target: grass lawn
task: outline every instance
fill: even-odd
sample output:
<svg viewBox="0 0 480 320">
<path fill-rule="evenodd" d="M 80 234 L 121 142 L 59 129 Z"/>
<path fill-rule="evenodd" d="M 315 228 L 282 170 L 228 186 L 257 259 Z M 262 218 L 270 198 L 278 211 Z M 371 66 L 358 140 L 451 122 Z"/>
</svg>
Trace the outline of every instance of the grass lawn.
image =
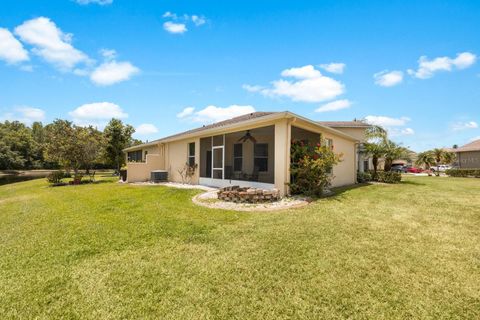
<svg viewBox="0 0 480 320">
<path fill-rule="evenodd" d="M 343 190 L 336 196 L 320 200 L 305 208 L 274 212 L 234 212 L 195 207 L 190 198 L 199 191 L 155 187 L 120 185 L 107 177 L 99 184 L 50 188 L 43 179 L 0 186 L 0 318 L 136 319 L 143 318 L 172 319 L 224 319 L 351 318 L 360 319 L 451 318 L 480 319 L 480 179 L 412 177 L 398 185 L 372 185 Z"/>
</svg>

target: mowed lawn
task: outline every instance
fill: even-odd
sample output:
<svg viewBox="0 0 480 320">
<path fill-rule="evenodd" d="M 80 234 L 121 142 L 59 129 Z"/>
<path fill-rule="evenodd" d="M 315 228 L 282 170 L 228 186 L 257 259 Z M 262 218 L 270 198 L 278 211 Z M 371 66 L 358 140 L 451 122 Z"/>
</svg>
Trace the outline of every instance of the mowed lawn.
<svg viewBox="0 0 480 320">
<path fill-rule="evenodd" d="M 51 188 L 43 179 L 0 186 L 0 318 L 133 319 L 307 319 L 331 318 L 375 319 L 448 318 L 480 319 L 480 179 L 412 177 L 397 185 L 369 185 L 340 191 L 336 196 L 320 200 L 304 208 L 277 212 L 237 212 L 207 209 L 193 204 L 190 199 L 199 191 L 156 187 L 121 185 L 107 177 L 99 184 Z"/>
</svg>

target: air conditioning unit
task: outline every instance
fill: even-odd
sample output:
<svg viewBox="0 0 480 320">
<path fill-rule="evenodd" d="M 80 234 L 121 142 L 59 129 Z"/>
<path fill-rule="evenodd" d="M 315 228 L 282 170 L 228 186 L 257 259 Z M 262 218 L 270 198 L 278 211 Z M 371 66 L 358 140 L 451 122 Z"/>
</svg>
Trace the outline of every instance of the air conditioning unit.
<svg viewBox="0 0 480 320">
<path fill-rule="evenodd" d="M 168 181 L 168 171 L 164 170 L 153 170 L 155 171 L 151 171 L 151 181 L 156 183 L 159 182 L 164 182 Z"/>
</svg>

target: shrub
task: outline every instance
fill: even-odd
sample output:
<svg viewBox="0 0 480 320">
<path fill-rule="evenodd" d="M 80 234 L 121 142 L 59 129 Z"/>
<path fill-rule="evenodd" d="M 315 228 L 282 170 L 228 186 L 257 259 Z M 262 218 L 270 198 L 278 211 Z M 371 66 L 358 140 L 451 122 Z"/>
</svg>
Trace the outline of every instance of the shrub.
<svg viewBox="0 0 480 320">
<path fill-rule="evenodd" d="M 66 178 L 65 177 L 65 173 L 64 172 L 60 170 L 61 171 L 55 171 L 49 174 L 46 178 L 49 183 L 53 185 L 57 185 L 62 183 L 62 179 Z"/>
<path fill-rule="evenodd" d="M 293 141 L 291 147 L 291 177 L 290 190 L 292 194 L 303 194 L 309 196 L 321 196 L 326 188 L 330 186 L 333 178 L 332 171 L 333 166 L 340 161 L 341 155 L 336 155 L 331 148 L 317 144 L 316 146 L 306 144 L 301 141 Z"/>
<path fill-rule="evenodd" d="M 444 172 L 449 176 L 454 177 L 473 177 L 480 178 L 480 169 L 449 169 Z"/>
<path fill-rule="evenodd" d="M 402 178 L 400 173 L 391 171 L 378 171 L 377 174 L 376 181 L 386 183 L 392 183 L 392 184 L 401 182 L 401 178 Z"/>
<path fill-rule="evenodd" d="M 371 173 L 367 172 L 359 172 L 361 171 L 357 172 L 357 182 L 359 183 L 363 183 L 367 182 L 372 181 L 372 177 Z"/>
</svg>

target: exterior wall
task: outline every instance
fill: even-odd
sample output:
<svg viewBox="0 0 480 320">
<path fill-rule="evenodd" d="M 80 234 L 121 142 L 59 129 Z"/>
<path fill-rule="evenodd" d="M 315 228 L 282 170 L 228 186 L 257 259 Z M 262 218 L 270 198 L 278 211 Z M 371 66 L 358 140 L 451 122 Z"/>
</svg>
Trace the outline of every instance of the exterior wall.
<svg viewBox="0 0 480 320">
<path fill-rule="evenodd" d="M 298 127 L 314 132 L 322 134 L 322 137 L 328 139 L 332 139 L 333 142 L 334 152 L 338 154 L 342 154 L 342 161 L 334 167 L 332 173 L 334 177 L 332 181 L 332 187 L 344 186 L 354 184 L 356 183 L 357 160 L 356 147 L 356 142 L 347 139 L 316 127 L 302 121 L 296 121 L 291 125 Z"/>
<path fill-rule="evenodd" d="M 288 193 L 288 189 L 287 185 L 290 181 L 290 149 L 291 133 L 291 129 L 290 120 L 284 119 L 275 123 L 275 173 L 274 182 L 275 188 L 279 190 L 281 197 Z"/>
<path fill-rule="evenodd" d="M 366 138 L 365 136 L 366 128 L 358 128 L 340 127 L 333 127 L 337 130 L 345 133 L 355 138 L 361 142 L 365 142 Z"/>
<path fill-rule="evenodd" d="M 480 168 L 480 151 L 469 151 L 465 152 L 458 152 L 457 155 L 457 161 L 460 167 L 460 168 L 464 168 L 471 169 L 476 168 L 474 169 Z"/>
<path fill-rule="evenodd" d="M 199 166 L 200 153 L 200 138 L 194 138 L 192 139 L 187 139 L 171 142 L 166 145 L 166 155 L 165 159 L 167 165 L 166 170 L 168 171 L 169 181 L 177 182 L 182 183 L 182 178 L 179 171 L 183 169 L 188 160 L 188 144 L 194 142 L 195 144 L 195 163 Z M 192 184 L 198 184 L 199 178 L 199 167 L 198 167 L 191 181 Z"/>
<path fill-rule="evenodd" d="M 145 162 L 131 163 L 127 163 L 127 180 L 129 183 L 134 182 L 142 182 L 150 180 L 151 171 L 156 170 L 160 170 L 164 169 L 164 164 L 163 157 L 158 154 L 147 154 Z"/>
</svg>

